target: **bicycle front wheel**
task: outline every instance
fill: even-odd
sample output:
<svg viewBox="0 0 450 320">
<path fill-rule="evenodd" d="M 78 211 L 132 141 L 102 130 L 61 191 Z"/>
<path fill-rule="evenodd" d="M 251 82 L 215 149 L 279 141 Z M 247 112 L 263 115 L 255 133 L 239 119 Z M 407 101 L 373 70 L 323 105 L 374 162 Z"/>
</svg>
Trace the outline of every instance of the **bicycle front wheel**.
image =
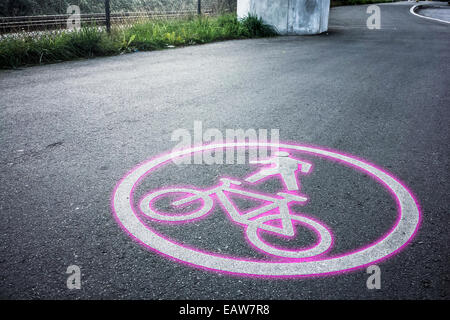
<svg viewBox="0 0 450 320">
<path fill-rule="evenodd" d="M 273 220 L 280 219 L 279 215 L 268 215 L 252 221 L 246 229 L 247 238 L 256 248 L 271 255 L 286 258 L 309 258 L 318 256 L 324 253 L 330 249 L 333 243 L 333 239 L 330 231 L 320 222 L 304 216 L 298 215 L 290 215 L 291 221 L 296 221 L 314 231 L 318 236 L 318 241 L 313 247 L 300 250 L 291 250 L 276 248 L 276 247 L 265 242 L 260 237 L 258 231 L 264 229 L 263 223 Z"/>
</svg>

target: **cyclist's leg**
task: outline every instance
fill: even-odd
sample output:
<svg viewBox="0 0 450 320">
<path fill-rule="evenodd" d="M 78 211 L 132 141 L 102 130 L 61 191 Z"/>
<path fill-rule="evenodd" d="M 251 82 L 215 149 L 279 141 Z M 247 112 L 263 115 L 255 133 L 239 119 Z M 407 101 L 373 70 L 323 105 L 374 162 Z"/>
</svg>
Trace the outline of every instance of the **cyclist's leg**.
<svg viewBox="0 0 450 320">
<path fill-rule="evenodd" d="M 290 171 L 292 172 L 285 172 L 281 173 L 281 176 L 285 184 L 286 188 L 290 191 L 294 191 L 299 190 L 299 186 L 297 180 L 296 174 L 295 171 Z"/>
</svg>

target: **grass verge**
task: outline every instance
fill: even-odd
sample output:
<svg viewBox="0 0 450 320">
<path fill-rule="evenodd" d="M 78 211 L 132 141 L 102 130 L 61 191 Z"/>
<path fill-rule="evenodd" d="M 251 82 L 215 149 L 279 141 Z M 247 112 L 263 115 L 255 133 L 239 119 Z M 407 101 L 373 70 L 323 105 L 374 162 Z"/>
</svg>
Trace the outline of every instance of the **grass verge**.
<svg viewBox="0 0 450 320">
<path fill-rule="evenodd" d="M 130 26 L 122 26 L 114 28 L 109 36 L 101 27 L 87 27 L 77 31 L 44 32 L 7 36 L 0 39 L 0 69 L 8 69 L 23 66 L 58 62 L 84 58 L 115 55 L 127 52 L 157 50 L 174 47 L 206 43 L 223 40 L 275 36 L 277 31 L 265 23 L 259 18 L 253 15 L 239 21 L 235 14 L 227 14 L 216 17 L 197 16 L 168 20 L 149 20 L 137 22 Z"/>
</svg>

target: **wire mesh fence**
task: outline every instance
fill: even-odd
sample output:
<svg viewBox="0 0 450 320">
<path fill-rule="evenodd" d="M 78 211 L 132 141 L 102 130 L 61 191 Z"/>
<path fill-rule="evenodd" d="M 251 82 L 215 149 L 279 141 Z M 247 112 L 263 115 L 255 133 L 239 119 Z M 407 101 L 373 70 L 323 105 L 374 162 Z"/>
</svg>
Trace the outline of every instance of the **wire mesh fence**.
<svg viewBox="0 0 450 320">
<path fill-rule="evenodd" d="M 105 0 L 2 0 L 0 3 L 0 16 L 5 17 L 30 16 L 43 15 L 57 15 L 66 14 L 67 8 L 72 5 L 78 6 L 83 14 L 105 13 Z M 199 0 L 110 0 L 111 11 L 119 13 L 124 12 L 155 12 L 178 11 L 184 11 L 197 12 L 198 4 Z M 232 11 L 236 9 L 237 0 L 200 0 L 202 8 L 208 10 L 212 10 L 216 12 L 227 11 Z"/>
<path fill-rule="evenodd" d="M 68 18 L 73 14 L 67 10 L 71 6 L 79 6 L 81 25 L 97 25 L 101 26 L 107 24 L 107 15 L 105 11 L 105 0 L 1 0 L 0 5 L 0 33 L 23 32 L 41 30 L 52 30 L 66 28 Z M 238 0 L 109 0 L 111 25 L 118 25 L 129 24 L 141 19 L 173 18 L 201 13 L 207 15 L 212 15 L 227 12 L 235 12 Z"/>
</svg>

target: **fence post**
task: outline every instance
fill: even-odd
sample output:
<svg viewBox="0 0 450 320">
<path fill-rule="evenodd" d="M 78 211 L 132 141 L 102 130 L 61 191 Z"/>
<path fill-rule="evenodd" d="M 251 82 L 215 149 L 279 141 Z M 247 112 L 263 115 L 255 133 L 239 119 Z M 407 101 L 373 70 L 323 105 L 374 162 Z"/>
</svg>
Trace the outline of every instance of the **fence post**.
<svg viewBox="0 0 450 320">
<path fill-rule="evenodd" d="M 111 25 L 110 8 L 110 0 L 105 0 L 105 13 L 106 27 L 107 33 L 110 33 L 111 31 Z"/>
<path fill-rule="evenodd" d="M 198 0 L 197 12 L 199 16 L 200 14 L 201 16 L 201 0 Z"/>
</svg>

